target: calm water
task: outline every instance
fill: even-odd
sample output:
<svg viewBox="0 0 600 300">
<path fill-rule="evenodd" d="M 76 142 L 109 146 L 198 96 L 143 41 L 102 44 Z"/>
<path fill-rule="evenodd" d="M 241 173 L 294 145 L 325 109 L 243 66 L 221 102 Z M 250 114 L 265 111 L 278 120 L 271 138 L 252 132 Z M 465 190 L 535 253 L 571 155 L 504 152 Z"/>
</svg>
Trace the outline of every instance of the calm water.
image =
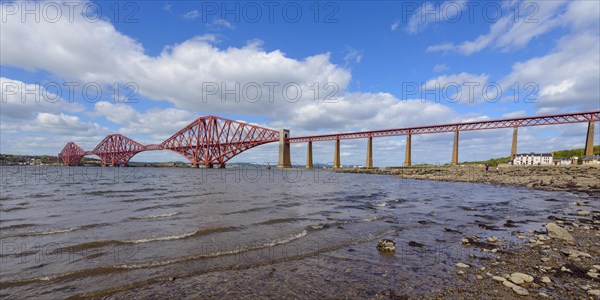
<svg viewBox="0 0 600 300">
<path fill-rule="evenodd" d="M 230 270 L 242 270 L 251 277 L 253 271 L 282 262 L 294 264 L 300 272 L 318 271 L 323 278 L 335 281 L 345 269 L 359 290 L 368 284 L 381 286 L 403 284 L 425 291 L 433 287 L 422 284 L 424 278 L 445 279 L 439 265 L 451 267 L 456 261 L 467 259 L 460 248 L 461 231 L 472 235 L 509 237 L 512 230 L 539 229 L 551 212 L 565 209 L 571 202 L 584 199 L 568 193 L 547 192 L 489 185 L 405 180 L 383 175 L 338 174 L 327 171 L 290 171 L 246 169 L 218 170 L 161 168 L 5 167 L 2 171 L 2 182 L 0 200 L 1 298 L 60 298 L 77 295 L 101 295 L 103 291 L 114 289 L 126 290 L 129 283 L 152 295 L 166 278 L 220 274 L 224 277 Z M 399 245 L 395 256 L 379 254 L 375 249 L 378 238 L 393 238 Z M 235 295 L 236 281 L 229 284 L 218 284 L 222 295 Z M 314 292 L 321 288 L 313 282 L 304 286 L 305 292 Z M 409 247 L 409 240 L 425 244 L 425 248 Z M 301 296 L 304 288 L 300 285 L 297 295 Z M 350 273 L 348 268 L 362 271 Z"/>
</svg>

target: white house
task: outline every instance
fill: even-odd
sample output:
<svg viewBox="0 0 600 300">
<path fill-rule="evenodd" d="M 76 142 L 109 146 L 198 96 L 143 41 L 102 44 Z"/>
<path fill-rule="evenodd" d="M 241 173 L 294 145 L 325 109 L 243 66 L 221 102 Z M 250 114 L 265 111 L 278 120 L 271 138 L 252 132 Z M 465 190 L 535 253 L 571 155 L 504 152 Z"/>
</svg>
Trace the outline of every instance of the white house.
<svg viewBox="0 0 600 300">
<path fill-rule="evenodd" d="M 571 165 L 572 163 L 572 159 L 568 158 L 553 158 L 552 161 L 553 161 L 553 165 Z"/>
<path fill-rule="evenodd" d="M 582 163 L 585 165 L 592 164 L 590 165 L 595 165 L 600 164 L 600 154 L 594 154 L 596 155 L 588 156 L 583 156 L 582 159 Z"/>
<path fill-rule="evenodd" d="M 553 158 L 551 153 L 529 153 L 527 154 L 516 154 L 516 155 L 513 161 L 513 165 L 553 165 Z"/>
</svg>

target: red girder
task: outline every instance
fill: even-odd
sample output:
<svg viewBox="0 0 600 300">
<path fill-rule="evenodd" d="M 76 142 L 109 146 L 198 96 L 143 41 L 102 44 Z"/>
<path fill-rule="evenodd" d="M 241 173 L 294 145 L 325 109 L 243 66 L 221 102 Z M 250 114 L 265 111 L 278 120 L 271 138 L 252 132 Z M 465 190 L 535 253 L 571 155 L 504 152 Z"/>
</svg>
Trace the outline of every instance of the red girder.
<svg viewBox="0 0 600 300">
<path fill-rule="evenodd" d="M 593 112 L 576 113 L 518 118 L 484 121 L 436 125 L 404 128 L 357 132 L 310 136 L 296 137 L 285 139 L 290 143 L 295 143 L 313 141 L 322 141 L 376 137 L 401 136 L 411 134 L 424 134 L 450 132 L 506 128 L 547 125 L 563 124 L 585 122 L 593 120 L 600 121 L 600 111 L 591 111 Z"/>
<path fill-rule="evenodd" d="M 133 156 L 140 152 L 145 150 L 145 147 L 141 144 L 120 134 L 107 135 L 103 141 L 94 148 L 91 153 L 101 158 L 102 165 L 108 165 L 113 166 L 122 165 L 120 166 L 126 165 Z"/>
<path fill-rule="evenodd" d="M 238 154 L 249 149 L 262 144 L 278 141 L 279 137 L 279 132 L 277 131 L 249 124 L 212 116 L 199 118 L 166 140 L 160 145 L 162 149 L 172 150 L 184 156 L 193 164 L 202 164 L 207 165 L 218 164 L 222 165 Z"/>
<path fill-rule="evenodd" d="M 59 159 L 64 163 L 62 164 L 71 166 L 78 165 L 81 159 L 87 153 L 83 149 L 73 142 L 69 142 L 58 155 Z"/>
</svg>

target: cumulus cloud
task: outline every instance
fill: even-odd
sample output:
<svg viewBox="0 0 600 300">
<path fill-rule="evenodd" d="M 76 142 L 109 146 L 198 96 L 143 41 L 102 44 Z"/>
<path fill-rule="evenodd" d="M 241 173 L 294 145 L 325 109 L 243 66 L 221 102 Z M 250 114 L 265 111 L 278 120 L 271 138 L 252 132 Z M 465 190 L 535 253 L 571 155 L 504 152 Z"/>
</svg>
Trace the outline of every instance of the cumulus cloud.
<svg viewBox="0 0 600 300">
<path fill-rule="evenodd" d="M 454 103 L 459 102 L 462 104 L 480 103 L 486 96 L 490 99 L 498 97 L 493 93 L 487 93 L 487 86 L 490 77 L 486 74 L 473 74 L 465 72 L 462 72 L 458 74 L 442 75 L 429 80 L 422 85 L 422 94 L 426 94 L 426 93 L 435 95 L 435 100 Z M 434 94 L 430 92 L 434 90 Z"/>
<path fill-rule="evenodd" d="M 21 81 L 3 77 L 0 77 L 0 85 L 1 89 L 0 100 L 0 114 L 3 118 L 25 120 L 35 118 L 40 112 L 51 113 L 55 113 L 63 111 L 69 111 L 73 112 L 82 111 L 83 107 L 78 104 L 69 102 L 61 97 L 66 87 L 53 82 L 44 85 L 27 83 Z"/>
<path fill-rule="evenodd" d="M 187 125 L 199 116 L 191 112 L 174 108 L 164 108 L 166 109 L 156 108 L 150 109 L 142 113 L 138 112 L 135 108 L 130 105 L 119 103 L 103 102 L 95 103 L 95 111 L 97 115 L 102 116 L 113 123 L 123 126 L 118 131 L 122 134 L 150 134 L 152 138 L 163 139 L 175 133 L 179 130 Z"/>
<path fill-rule="evenodd" d="M 222 113 L 252 115 L 267 115 L 271 117 L 285 117 L 291 111 L 308 103 L 321 100 L 329 94 L 323 88 L 332 83 L 340 93 L 345 90 L 351 78 L 349 70 L 331 63 L 329 53 L 317 54 L 300 59 L 292 59 L 279 50 L 268 51 L 261 48 L 261 43 L 250 43 L 242 47 L 219 48 L 214 45 L 216 38 L 212 35 L 198 36 L 178 44 L 168 46 L 157 56 L 147 56 L 142 45 L 133 39 L 118 32 L 111 23 L 100 21 L 94 23 L 86 22 L 80 15 L 72 22 L 64 18 L 55 23 L 33 22 L 22 23 L 19 18 L 8 16 L 0 38 L 4 64 L 32 70 L 41 69 L 65 78 L 104 84 L 116 82 L 134 82 L 139 88 L 139 93 L 151 100 L 168 100 L 178 108 L 209 113 Z M 353 55 L 354 60 L 360 60 L 360 55 Z"/>
<path fill-rule="evenodd" d="M 598 31 L 565 36 L 559 40 L 556 49 L 549 54 L 514 64 L 510 74 L 501 80 L 506 88 L 515 83 L 532 83 L 535 88 L 536 95 L 533 99 L 537 101 L 535 105 L 540 108 L 563 107 L 569 107 L 578 110 L 600 109 L 600 104 L 598 97 L 600 93 L 600 87 L 598 83 L 600 79 L 600 40 L 598 40 Z M 531 89 L 526 93 L 535 91 Z"/>
<path fill-rule="evenodd" d="M 41 132 L 62 135 L 73 135 L 94 136 L 98 135 L 101 131 L 106 131 L 106 129 L 95 123 L 82 121 L 79 117 L 65 114 L 39 113 L 35 119 L 31 122 L 26 123 L 22 126 L 24 131 Z"/>
</svg>

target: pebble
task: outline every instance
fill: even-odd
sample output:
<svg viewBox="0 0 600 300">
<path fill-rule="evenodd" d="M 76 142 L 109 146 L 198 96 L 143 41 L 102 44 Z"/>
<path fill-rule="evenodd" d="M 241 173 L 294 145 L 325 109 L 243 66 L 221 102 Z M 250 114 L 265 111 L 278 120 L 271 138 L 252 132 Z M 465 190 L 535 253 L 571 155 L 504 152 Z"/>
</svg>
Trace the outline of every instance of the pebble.
<svg viewBox="0 0 600 300">
<path fill-rule="evenodd" d="M 541 258 L 542 263 L 543 262 L 546 262 L 550 260 L 550 258 L 546 257 L 545 257 Z"/>
<path fill-rule="evenodd" d="M 499 249 L 495 248 L 491 250 L 492 253 L 496 253 L 498 250 Z"/>
<path fill-rule="evenodd" d="M 599 274 L 595 272 L 591 272 L 591 271 L 587 273 L 587 275 L 595 279 L 598 279 L 599 278 Z"/>
<path fill-rule="evenodd" d="M 592 256 L 588 253 L 576 250 L 572 248 L 568 247 L 566 248 L 561 249 L 561 250 L 562 253 L 568 255 L 568 256 L 573 258 L 584 257 L 591 258 Z"/>
<path fill-rule="evenodd" d="M 527 289 L 520 287 L 515 285 L 515 286 L 512 287 L 513 291 L 519 295 L 524 296 L 528 295 L 529 293 Z"/>
<path fill-rule="evenodd" d="M 497 242 L 499 238 L 495 236 L 491 236 L 493 237 L 488 237 L 487 240 L 488 242 L 493 243 Z"/>
<path fill-rule="evenodd" d="M 483 279 L 483 276 L 479 275 L 478 276 L 477 274 L 476 279 L 481 280 Z"/>
<path fill-rule="evenodd" d="M 464 271 L 460 270 L 458 272 L 459 275 L 464 275 L 465 274 Z"/>
<path fill-rule="evenodd" d="M 504 286 L 511 288 L 515 286 L 516 286 L 516 285 L 509 281 L 504 281 L 502 282 Z"/>
<path fill-rule="evenodd" d="M 550 296 L 545 293 L 542 292 L 538 293 L 539 296 L 543 298 L 550 298 L 548 297 Z"/>
<path fill-rule="evenodd" d="M 508 279 L 512 282 L 518 285 L 524 283 L 524 280 L 522 278 L 514 276 L 512 276 Z"/>
<path fill-rule="evenodd" d="M 518 235 L 518 239 L 525 239 L 525 236 L 523 235 Z"/>
<path fill-rule="evenodd" d="M 492 279 L 496 281 L 503 282 L 507 280 L 503 277 L 499 276 L 493 276 Z"/>
<path fill-rule="evenodd" d="M 595 296 L 600 296 L 600 290 L 596 289 L 594 290 L 590 290 L 589 289 L 588 294 Z"/>
<path fill-rule="evenodd" d="M 570 272 L 572 271 L 564 266 L 562 266 L 560 270 L 563 272 Z"/>
<path fill-rule="evenodd" d="M 511 277 L 517 277 L 521 279 L 525 282 L 529 283 L 533 282 L 534 279 L 533 276 L 526 274 L 518 272 L 514 272 L 516 273 L 511 274 Z"/>
<path fill-rule="evenodd" d="M 590 215 L 591 212 L 586 210 L 579 210 L 581 211 L 577 211 L 577 215 L 583 216 L 587 216 Z"/>
<path fill-rule="evenodd" d="M 574 203 L 578 206 L 585 206 L 586 205 L 585 202 L 581 201 L 577 201 Z"/>
<path fill-rule="evenodd" d="M 462 268 L 470 268 L 470 266 L 466 264 L 460 262 L 456 264 L 457 267 Z"/>
<path fill-rule="evenodd" d="M 461 242 L 464 244 L 469 244 L 469 240 L 465 238 L 464 238 L 460 240 L 462 241 Z"/>
<path fill-rule="evenodd" d="M 545 276 L 541 278 L 541 282 L 546 283 L 551 283 L 551 281 L 549 277 Z"/>
</svg>

